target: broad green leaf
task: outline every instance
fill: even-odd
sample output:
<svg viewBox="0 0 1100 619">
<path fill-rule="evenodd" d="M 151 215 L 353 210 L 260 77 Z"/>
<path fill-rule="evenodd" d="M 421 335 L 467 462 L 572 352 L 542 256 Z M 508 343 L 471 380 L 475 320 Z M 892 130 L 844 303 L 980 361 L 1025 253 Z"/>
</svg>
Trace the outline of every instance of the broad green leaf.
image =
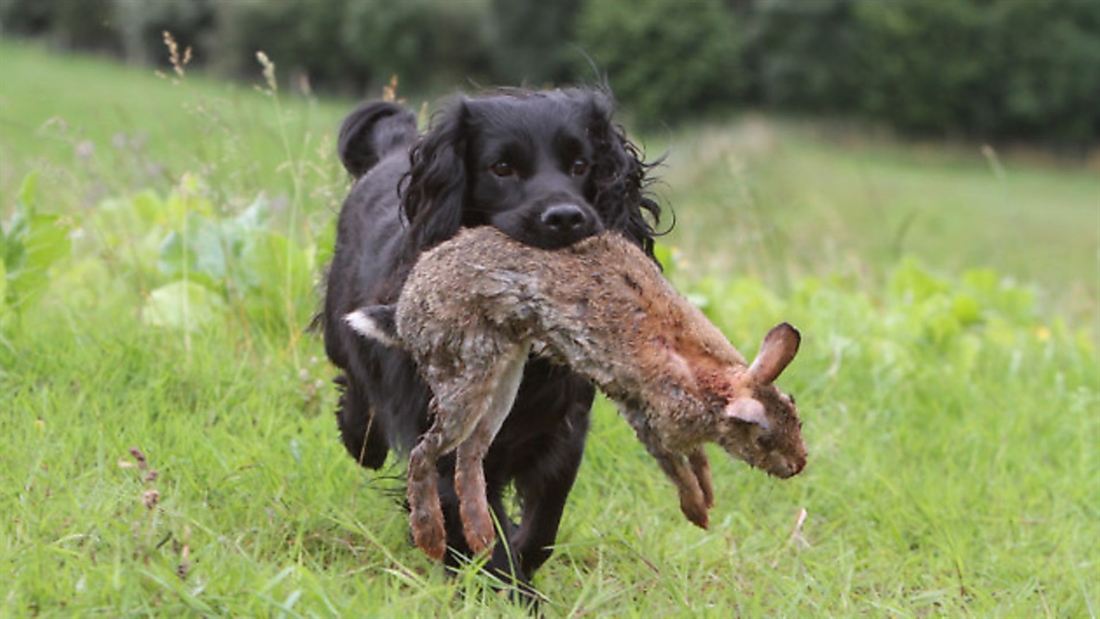
<svg viewBox="0 0 1100 619">
<path fill-rule="evenodd" d="M 0 261 L 0 329 L 4 328 L 14 310 L 8 306 L 6 294 L 7 292 L 7 278 L 6 269 L 3 261 Z"/>
<path fill-rule="evenodd" d="M 152 291 L 142 310 L 142 319 L 144 323 L 153 326 L 194 331 L 224 315 L 226 307 L 224 302 L 218 294 L 194 282 L 186 282 L 177 280 Z"/>
<path fill-rule="evenodd" d="M 262 234 L 254 234 L 242 252 L 240 264 L 242 272 L 249 274 L 248 291 L 244 298 L 250 317 L 256 320 L 275 319 L 280 318 L 293 320 L 312 296 L 313 285 L 311 263 L 307 254 L 287 237 L 277 233 L 269 232 Z"/>
<path fill-rule="evenodd" d="M 963 293 L 959 293 L 952 298 L 951 307 L 951 311 L 955 319 L 962 325 L 967 326 L 979 323 L 982 319 L 982 308 L 978 300 L 970 295 Z"/>
<path fill-rule="evenodd" d="M 901 300 L 907 300 L 911 302 L 920 302 L 929 298 L 946 292 L 950 288 L 948 283 L 933 276 L 922 268 L 914 258 L 906 258 L 894 271 L 890 278 L 888 286 L 892 295 Z"/>
<path fill-rule="evenodd" d="M 21 267 L 25 260 L 25 248 L 22 240 L 26 236 L 25 225 L 22 220 L 21 205 L 17 204 L 9 225 L 0 230 L 0 260 L 8 269 L 13 271 Z"/>
<path fill-rule="evenodd" d="M 264 230 L 268 223 L 270 216 L 270 208 L 269 201 L 262 192 L 246 209 L 230 221 L 232 226 L 240 233 L 251 232 L 258 232 Z"/>
<path fill-rule="evenodd" d="M 67 220 L 55 215 L 35 215 L 32 220 L 29 233 L 25 242 L 26 259 L 25 266 L 29 269 L 39 269 L 44 270 L 57 261 L 69 255 L 71 248 L 71 241 L 68 236 L 71 226 Z"/>
<path fill-rule="evenodd" d="M 38 174 L 37 170 L 31 172 L 25 177 L 23 181 L 17 197 L 18 202 L 24 204 L 33 214 L 33 207 L 36 203 Z"/>
<path fill-rule="evenodd" d="M 54 215 L 33 215 L 26 221 L 25 232 L 20 244 L 22 250 L 15 264 L 8 264 L 8 282 L 11 305 L 21 312 L 37 301 L 45 291 L 48 284 L 48 270 L 54 263 L 70 254 L 71 250 L 71 242 L 68 236 L 70 226 L 66 221 Z"/>
<path fill-rule="evenodd" d="M 140 221 L 148 225 L 156 223 L 165 215 L 165 206 L 164 202 L 156 192 L 152 190 L 145 190 L 133 196 L 129 201 L 132 212 Z"/>
<path fill-rule="evenodd" d="M 179 231 L 172 231 L 165 238 L 160 247 L 158 266 L 163 275 L 171 278 L 182 277 L 184 273 L 185 259 L 188 278 L 194 278 L 210 285 L 216 286 L 224 283 L 227 276 L 228 263 L 227 252 L 234 249 L 232 240 L 226 239 L 216 223 L 196 213 L 190 213 L 186 221 L 187 229 L 185 234 Z"/>
<path fill-rule="evenodd" d="M 17 198 L 13 212 L 8 222 L 0 228 L 0 257 L 9 271 L 14 271 L 21 267 L 26 258 L 24 242 L 28 232 L 29 220 L 28 212 L 31 207 Z"/>
<path fill-rule="evenodd" d="M 37 172 L 32 172 L 24 180 L 16 199 L 14 211 L 9 221 L 0 231 L 0 256 L 4 269 L 4 292 L 0 297 L 0 301 L 20 312 L 34 303 L 44 292 L 48 284 L 48 270 L 54 263 L 70 254 L 71 242 L 68 236 L 70 226 L 68 221 L 55 215 L 36 214 L 35 209 Z"/>
</svg>

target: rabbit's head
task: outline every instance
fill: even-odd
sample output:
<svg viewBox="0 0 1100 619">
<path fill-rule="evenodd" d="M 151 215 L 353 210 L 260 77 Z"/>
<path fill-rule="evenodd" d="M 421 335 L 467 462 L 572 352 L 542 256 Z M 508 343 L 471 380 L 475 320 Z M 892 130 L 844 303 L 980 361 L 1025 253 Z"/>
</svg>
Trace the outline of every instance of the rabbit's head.
<svg viewBox="0 0 1100 619">
<path fill-rule="evenodd" d="M 770 330 L 764 339 L 757 356 L 749 367 L 732 379 L 737 383 L 734 396 L 721 411 L 721 431 L 717 442 L 734 457 L 777 477 L 787 478 L 798 474 L 805 466 L 807 453 L 801 434 L 801 424 L 793 398 L 779 390 L 773 383 L 797 354 L 800 342 L 800 333 L 789 324 L 783 323 Z"/>
</svg>

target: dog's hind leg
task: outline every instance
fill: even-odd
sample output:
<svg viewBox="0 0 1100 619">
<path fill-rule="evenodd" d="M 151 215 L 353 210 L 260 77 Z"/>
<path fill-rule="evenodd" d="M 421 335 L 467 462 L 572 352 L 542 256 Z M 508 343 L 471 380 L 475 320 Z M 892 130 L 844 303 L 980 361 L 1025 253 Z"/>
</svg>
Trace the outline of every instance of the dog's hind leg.
<svg viewBox="0 0 1100 619">
<path fill-rule="evenodd" d="M 347 375 L 341 374 L 333 381 L 337 386 L 340 394 L 336 412 L 337 422 L 345 448 L 360 465 L 377 470 L 384 464 L 389 450 L 381 420 L 377 417 L 362 387 L 356 387 L 357 381 L 349 379 Z"/>
</svg>

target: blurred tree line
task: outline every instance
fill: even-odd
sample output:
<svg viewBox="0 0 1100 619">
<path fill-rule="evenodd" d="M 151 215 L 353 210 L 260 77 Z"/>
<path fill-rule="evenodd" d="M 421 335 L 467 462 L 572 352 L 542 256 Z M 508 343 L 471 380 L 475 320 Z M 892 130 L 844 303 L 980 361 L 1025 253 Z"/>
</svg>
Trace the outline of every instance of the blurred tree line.
<svg viewBox="0 0 1100 619">
<path fill-rule="evenodd" d="M 597 81 L 602 73 L 639 124 L 670 123 L 745 107 L 867 118 L 913 133 L 1038 140 L 1053 143 L 1088 143 L 1100 138 L 1100 3 L 1096 0 L 221 0 L 0 0 L 0 32 L 48 39 L 61 48 L 111 53 L 138 63 L 164 63 L 167 59 L 161 32 L 169 29 L 181 44 L 193 47 L 193 64 L 224 75 L 243 77 L 257 75 L 255 51 L 263 49 L 286 76 L 307 76 L 313 89 L 353 96 L 373 93 L 398 74 L 403 93 L 424 94 L 477 84 L 525 84 L 534 86 Z"/>
</svg>

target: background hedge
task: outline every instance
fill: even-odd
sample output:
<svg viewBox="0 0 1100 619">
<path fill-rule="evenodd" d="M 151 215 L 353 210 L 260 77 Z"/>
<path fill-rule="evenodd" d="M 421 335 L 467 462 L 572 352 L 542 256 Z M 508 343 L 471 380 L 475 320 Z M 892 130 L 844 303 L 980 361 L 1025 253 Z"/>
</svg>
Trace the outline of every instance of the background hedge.
<svg viewBox="0 0 1100 619">
<path fill-rule="evenodd" d="M 306 76 L 315 90 L 365 97 L 374 94 L 396 73 L 407 96 L 433 96 L 441 92 L 496 83 L 535 85 L 596 81 L 602 72 L 640 124 L 666 123 L 747 107 L 847 116 L 882 121 L 908 133 L 1037 140 L 1055 143 L 1087 143 L 1100 139 L 1100 2 L 1089 0 L 629 0 L 466 0 L 458 3 L 433 0 L 156 0 L 0 0 L 0 33 L 42 38 L 63 49 L 110 53 L 136 63 L 166 63 L 161 32 L 166 29 L 194 50 L 193 65 L 236 78 L 257 76 L 255 52 L 262 48 L 288 77 Z"/>
</svg>

